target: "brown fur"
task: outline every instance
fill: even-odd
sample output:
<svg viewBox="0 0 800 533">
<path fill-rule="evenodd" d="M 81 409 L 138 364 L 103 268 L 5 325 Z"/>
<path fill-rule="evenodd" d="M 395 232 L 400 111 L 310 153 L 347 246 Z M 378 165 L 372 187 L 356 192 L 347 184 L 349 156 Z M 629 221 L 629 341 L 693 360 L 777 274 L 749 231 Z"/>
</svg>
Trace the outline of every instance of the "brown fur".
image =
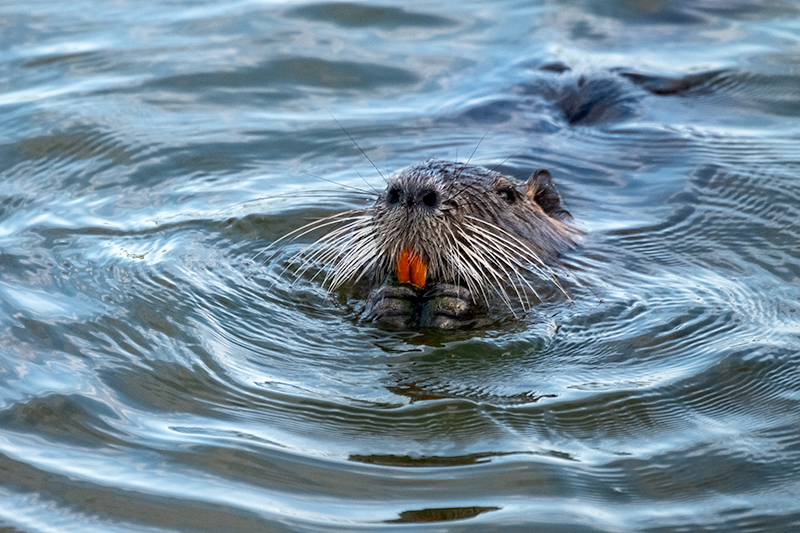
<svg viewBox="0 0 800 533">
<path fill-rule="evenodd" d="M 564 210 L 549 173 L 540 169 L 525 183 L 482 167 L 436 160 L 430 160 L 401 171 L 391 179 L 371 210 L 377 246 L 386 259 L 380 266 L 384 274 L 390 274 L 403 248 L 410 248 L 417 252 L 427 264 L 431 281 L 455 283 L 458 270 L 451 259 L 454 246 L 470 247 L 464 236 L 479 231 L 471 228 L 483 226 L 485 239 L 501 238 L 506 241 L 508 250 L 524 246 L 529 260 L 535 255 L 539 264 L 574 246 L 580 232 L 569 223 L 571 216 Z"/>
</svg>

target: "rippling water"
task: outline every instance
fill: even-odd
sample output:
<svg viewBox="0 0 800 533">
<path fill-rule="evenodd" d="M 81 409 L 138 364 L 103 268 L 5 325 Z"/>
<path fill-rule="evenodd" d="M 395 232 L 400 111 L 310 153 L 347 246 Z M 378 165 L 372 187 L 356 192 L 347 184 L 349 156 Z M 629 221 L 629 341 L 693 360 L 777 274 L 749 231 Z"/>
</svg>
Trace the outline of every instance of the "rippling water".
<svg viewBox="0 0 800 533">
<path fill-rule="evenodd" d="M 0 10 L 0 531 L 343 531 L 391 528 L 425 531 L 795 531 L 800 518 L 800 4 L 788 1 L 625 1 L 381 3 L 176 2 L 55 2 L 2 3 Z M 316 277 L 280 275 L 307 239 L 253 259 L 261 250 L 307 221 L 364 204 L 348 187 L 382 186 L 382 179 L 353 143 L 351 136 L 383 173 L 432 157 L 473 161 L 523 178 L 536 168 L 548 168 L 587 239 L 566 258 L 568 300 L 554 291 L 528 315 L 469 332 L 383 331 L 359 319 L 359 301 L 345 290 L 329 295 Z"/>
</svg>

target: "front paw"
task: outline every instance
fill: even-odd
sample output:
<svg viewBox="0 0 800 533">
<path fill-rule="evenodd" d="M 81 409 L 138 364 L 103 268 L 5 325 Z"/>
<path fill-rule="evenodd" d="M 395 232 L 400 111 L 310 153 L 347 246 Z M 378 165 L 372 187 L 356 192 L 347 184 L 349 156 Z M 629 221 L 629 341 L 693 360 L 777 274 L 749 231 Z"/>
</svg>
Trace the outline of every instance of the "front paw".
<svg viewBox="0 0 800 533">
<path fill-rule="evenodd" d="M 383 285 L 371 292 L 363 315 L 365 319 L 391 329 L 418 328 L 460 329 L 474 326 L 480 317 L 486 314 L 486 308 L 474 302 L 471 294 L 468 289 L 456 285 L 442 284 L 434 285 L 426 290 L 419 290 L 407 285 Z"/>
<path fill-rule="evenodd" d="M 374 290 L 369 296 L 364 314 L 364 319 L 392 328 L 401 328 L 413 326 L 414 318 L 417 313 L 419 296 L 415 290 L 405 285 L 386 285 Z"/>
<path fill-rule="evenodd" d="M 432 327 L 443 329 L 456 329 L 470 327 L 474 325 L 479 317 L 486 313 L 485 307 L 476 303 L 468 289 L 460 286 L 444 284 L 440 284 L 435 286 L 423 295 L 426 303 L 422 312 L 421 321 Z"/>
</svg>

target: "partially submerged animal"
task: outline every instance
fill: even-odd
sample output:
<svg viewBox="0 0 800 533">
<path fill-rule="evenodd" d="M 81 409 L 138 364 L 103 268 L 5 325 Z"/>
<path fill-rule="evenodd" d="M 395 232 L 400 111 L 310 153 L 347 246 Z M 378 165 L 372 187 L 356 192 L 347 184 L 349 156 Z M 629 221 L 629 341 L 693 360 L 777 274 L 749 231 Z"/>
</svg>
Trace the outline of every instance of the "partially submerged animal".
<svg viewBox="0 0 800 533">
<path fill-rule="evenodd" d="M 572 217 L 564 208 L 548 171 L 538 169 L 525 183 L 492 170 L 464 163 L 430 160 L 397 172 L 371 206 L 334 215 L 298 230 L 301 235 L 318 228 L 332 228 L 312 245 L 306 258 L 307 264 L 322 263 L 328 268 L 324 281 L 332 290 L 346 283 L 367 280 L 371 288 L 364 313 L 366 318 L 388 326 L 456 328 L 472 325 L 498 302 L 513 310 L 530 308 L 532 296 L 538 299 L 534 284 L 543 277 L 559 284 L 550 266 L 562 252 L 574 247 L 581 232 L 570 223 Z"/>
</svg>

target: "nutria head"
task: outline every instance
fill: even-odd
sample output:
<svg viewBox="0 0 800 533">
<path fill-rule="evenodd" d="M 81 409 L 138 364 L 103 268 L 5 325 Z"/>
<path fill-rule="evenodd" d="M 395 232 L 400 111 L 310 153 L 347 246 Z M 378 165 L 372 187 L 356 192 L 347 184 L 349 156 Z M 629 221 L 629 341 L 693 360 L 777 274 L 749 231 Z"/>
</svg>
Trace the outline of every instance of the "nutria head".
<svg viewBox="0 0 800 533">
<path fill-rule="evenodd" d="M 429 283 L 462 281 L 471 289 L 481 286 L 500 284 L 520 268 L 538 270 L 544 265 L 544 261 L 573 246 L 578 232 L 565 221 L 572 217 L 563 209 L 549 173 L 543 170 L 538 171 L 524 184 L 500 173 L 476 166 L 435 160 L 431 160 L 402 170 L 390 180 L 384 192 L 380 194 L 371 212 L 378 254 L 385 259 L 378 264 L 384 272 L 399 274 L 398 281 L 410 283 L 420 289 Z"/>
<path fill-rule="evenodd" d="M 498 295 L 509 307 L 515 300 L 525 305 L 531 277 L 554 279 L 548 262 L 574 245 L 581 232 L 570 224 L 571 216 L 564 209 L 547 170 L 538 170 L 524 183 L 495 171 L 469 164 L 430 160 L 397 172 L 370 207 L 346 212 L 312 224 L 311 228 L 329 227 L 333 228 L 315 243 L 316 247 L 307 257 L 307 263 L 320 262 L 329 268 L 324 282 L 332 289 L 346 283 L 369 278 L 373 286 L 403 286 L 400 292 L 382 293 L 376 297 L 382 299 L 416 294 L 424 301 L 424 295 L 444 292 L 464 296 L 488 304 L 492 294 Z"/>
</svg>

